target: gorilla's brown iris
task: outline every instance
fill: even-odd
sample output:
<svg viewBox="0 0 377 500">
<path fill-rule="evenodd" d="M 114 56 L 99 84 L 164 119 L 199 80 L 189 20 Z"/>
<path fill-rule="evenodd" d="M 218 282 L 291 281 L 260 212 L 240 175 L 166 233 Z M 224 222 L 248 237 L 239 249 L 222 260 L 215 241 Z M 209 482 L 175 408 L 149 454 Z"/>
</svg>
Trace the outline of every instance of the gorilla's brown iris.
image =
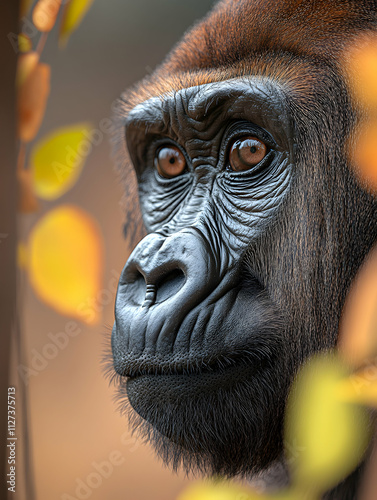
<svg viewBox="0 0 377 500">
<path fill-rule="evenodd" d="M 242 171 L 247 170 L 255 166 L 263 160 L 267 153 L 267 148 L 265 144 L 257 138 L 252 136 L 247 136 L 236 140 L 231 147 L 229 155 L 229 160 L 230 166 L 233 171 Z"/>
<path fill-rule="evenodd" d="M 155 158 L 155 165 L 159 173 L 162 177 L 169 178 L 175 177 L 183 172 L 186 166 L 186 162 L 185 158 L 183 154 L 178 147 L 170 145 L 169 146 L 165 146 L 159 149 Z"/>
</svg>

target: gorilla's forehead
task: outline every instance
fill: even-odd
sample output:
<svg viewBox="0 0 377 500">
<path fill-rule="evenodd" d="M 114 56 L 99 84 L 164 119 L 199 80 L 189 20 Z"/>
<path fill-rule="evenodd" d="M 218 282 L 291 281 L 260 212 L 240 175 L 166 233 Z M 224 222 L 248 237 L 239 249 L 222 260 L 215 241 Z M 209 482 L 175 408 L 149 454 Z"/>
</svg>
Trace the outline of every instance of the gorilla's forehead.
<svg viewBox="0 0 377 500">
<path fill-rule="evenodd" d="M 204 135 L 211 130 L 213 124 L 227 120 L 246 119 L 267 130 L 272 132 L 276 141 L 283 147 L 287 146 L 291 127 L 287 104 L 287 96 L 282 85 L 268 78 L 255 76 L 255 77 L 234 78 L 227 80 L 188 87 L 168 92 L 158 96 L 152 97 L 136 105 L 128 114 L 125 125 L 128 130 L 132 129 L 134 132 L 162 134 L 176 136 L 186 129 L 192 129 Z"/>
</svg>

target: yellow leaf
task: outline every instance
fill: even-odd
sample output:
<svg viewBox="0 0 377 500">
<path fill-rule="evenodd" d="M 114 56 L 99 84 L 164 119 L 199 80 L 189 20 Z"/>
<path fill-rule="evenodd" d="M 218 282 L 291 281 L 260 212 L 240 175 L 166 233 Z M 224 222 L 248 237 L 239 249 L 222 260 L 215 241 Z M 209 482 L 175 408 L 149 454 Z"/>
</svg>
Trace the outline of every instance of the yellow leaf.
<svg viewBox="0 0 377 500">
<path fill-rule="evenodd" d="M 35 145 L 31 154 L 31 165 L 35 192 L 40 198 L 48 200 L 54 200 L 61 196 L 71 188 L 76 182 L 82 170 L 87 156 L 90 152 L 92 148 L 92 144 L 90 140 L 90 134 L 91 128 L 90 124 L 84 123 L 57 129 Z"/>
<path fill-rule="evenodd" d="M 39 31 L 44 32 L 49 32 L 53 27 L 56 21 L 57 16 L 61 5 L 61 0 L 38 0 L 33 10 L 32 19 L 34 24 Z"/>
<path fill-rule="evenodd" d="M 18 210 L 21 213 L 32 213 L 37 211 L 39 207 L 38 201 L 35 195 L 32 183 L 32 179 L 30 170 L 23 169 L 16 172 L 19 185 L 18 194 L 19 197 Z"/>
<path fill-rule="evenodd" d="M 251 490 L 244 487 L 225 482 L 216 483 L 204 482 L 199 482 L 190 486 L 178 496 L 177 500 L 256 500 L 262 500 L 268 498 L 263 495 L 259 495 Z M 269 497 L 272 500 L 272 497 Z"/>
<path fill-rule="evenodd" d="M 337 357 L 329 355 L 318 355 L 309 361 L 299 373 L 289 397 L 286 424 L 286 445 L 288 457 L 292 464 L 293 482 L 302 486 L 307 485 L 312 491 L 323 492 L 336 485 L 352 471 L 360 461 L 365 451 L 368 441 L 369 433 L 367 412 L 360 407 L 343 402 L 338 396 L 340 382 L 346 378 L 348 374 L 345 368 Z"/>
<path fill-rule="evenodd" d="M 69 37 L 75 31 L 92 4 L 94 0 L 69 0 L 64 7 L 62 23 L 60 29 L 59 40 L 62 45 L 66 44 Z"/>
<path fill-rule="evenodd" d="M 25 34 L 24 33 L 20 33 L 18 36 L 18 42 L 19 50 L 23 53 L 25 53 L 31 51 L 32 47 L 32 43 L 30 38 Z"/>
<path fill-rule="evenodd" d="M 18 59 L 17 65 L 16 84 L 18 88 L 22 86 L 33 71 L 36 67 L 39 60 L 39 54 L 36 52 L 30 52 L 26 54 L 21 54 Z"/>
<path fill-rule="evenodd" d="M 40 127 L 45 111 L 47 100 L 50 90 L 50 67 L 46 64 L 38 63 L 19 88 L 18 99 L 18 109 L 19 119 L 18 128 L 19 138 L 25 142 L 29 142 L 34 139 Z"/>
<path fill-rule="evenodd" d="M 88 324 L 96 324 L 100 318 L 101 306 L 97 296 L 101 286 L 103 261 L 103 246 L 101 233 L 96 223 L 89 214 L 77 207 L 68 205 L 62 205 L 48 212 L 35 226 L 30 234 L 28 247 L 29 255 L 29 273 L 30 281 L 39 298 L 60 313 L 80 320 Z"/>
<path fill-rule="evenodd" d="M 377 246 L 368 256 L 360 270 L 353 284 L 346 300 L 340 324 L 340 330 L 338 346 L 340 355 L 349 363 L 354 366 L 360 366 L 377 355 Z"/>
</svg>

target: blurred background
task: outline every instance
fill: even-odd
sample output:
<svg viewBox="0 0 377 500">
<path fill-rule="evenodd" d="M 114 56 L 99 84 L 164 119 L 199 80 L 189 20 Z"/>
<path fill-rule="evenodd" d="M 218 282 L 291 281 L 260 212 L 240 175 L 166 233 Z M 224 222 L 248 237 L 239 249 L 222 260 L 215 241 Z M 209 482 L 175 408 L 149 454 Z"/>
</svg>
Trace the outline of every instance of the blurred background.
<svg viewBox="0 0 377 500">
<path fill-rule="evenodd" d="M 104 376 L 100 365 L 104 336 L 113 323 L 114 284 L 130 252 L 122 233 L 124 218 L 121 202 L 122 189 L 114 169 L 108 137 L 105 133 L 104 138 L 94 145 L 79 179 L 72 189 L 55 201 L 39 201 L 39 211 L 19 215 L 20 241 L 27 242 L 34 227 L 43 216 L 58 205 L 73 204 L 82 208 L 98 222 L 104 245 L 103 274 L 101 289 L 105 291 L 94 305 L 100 316 L 99 323 L 93 326 L 60 314 L 39 299 L 31 285 L 26 273 L 22 274 L 20 305 L 21 329 L 25 344 L 24 375 L 29 391 L 32 454 L 37 500 L 84 498 L 120 500 L 174 500 L 188 482 L 182 475 L 174 475 L 156 459 L 151 448 L 130 436 L 126 418 L 120 415 L 112 399 L 113 392 Z M 203 16 L 213 4 L 212 0 L 136 0 L 95 0 L 77 30 L 73 33 L 64 49 L 58 48 L 58 30 L 56 25 L 46 41 L 41 60 L 51 66 L 51 89 L 43 122 L 36 138 L 36 143 L 56 128 L 89 121 L 97 129 L 102 120 L 111 116 L 111 105 L 124 89 L 152 71 L 193 22 Z M 52 339 L 73 326 L 76 335 L 70 337 L 67 344 L 48 354 L 46 347 Z M 114 462 L 111 474 L 103 462 Z M 102 466 L 101 481 L 95 473 Z"/>
</svg>

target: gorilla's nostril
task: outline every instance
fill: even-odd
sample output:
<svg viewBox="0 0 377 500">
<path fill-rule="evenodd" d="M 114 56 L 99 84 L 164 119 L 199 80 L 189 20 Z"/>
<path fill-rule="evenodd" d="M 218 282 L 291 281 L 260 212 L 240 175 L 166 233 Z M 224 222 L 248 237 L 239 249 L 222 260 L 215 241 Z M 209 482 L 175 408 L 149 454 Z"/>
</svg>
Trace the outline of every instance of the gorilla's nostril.
<svg viewBox="0 0 377 500">
<path fill-rule="evenodd" d="M 146 285 L 144 277 L 137 269 L 134 269 L 130 272 L 128 272 L 127 276 L 124 277 L 123 285 L 125 285 L 129 295 L 132 301 L 136 306 L 142 304 L 145 299 L 146 291 Z"/>
<path fill-rule="evenodd" d="M 155 301 L 157 303 L 162 302 L 167 299 L 176 294 L 180 290 L 184 283 L 186 278 L 182 270 L 180 269 L 174 269 L 165 275 L 158 281 L 157 286 Z"/>
<path fill-rule="evenodd" d="M 138 267 L 134 266 L 128 266 L 128 267 L 124 275 L 124 283 L 129 285 L 135 283 L 144 284 L 145 287 L 145 279 Z"/>
</svg>

